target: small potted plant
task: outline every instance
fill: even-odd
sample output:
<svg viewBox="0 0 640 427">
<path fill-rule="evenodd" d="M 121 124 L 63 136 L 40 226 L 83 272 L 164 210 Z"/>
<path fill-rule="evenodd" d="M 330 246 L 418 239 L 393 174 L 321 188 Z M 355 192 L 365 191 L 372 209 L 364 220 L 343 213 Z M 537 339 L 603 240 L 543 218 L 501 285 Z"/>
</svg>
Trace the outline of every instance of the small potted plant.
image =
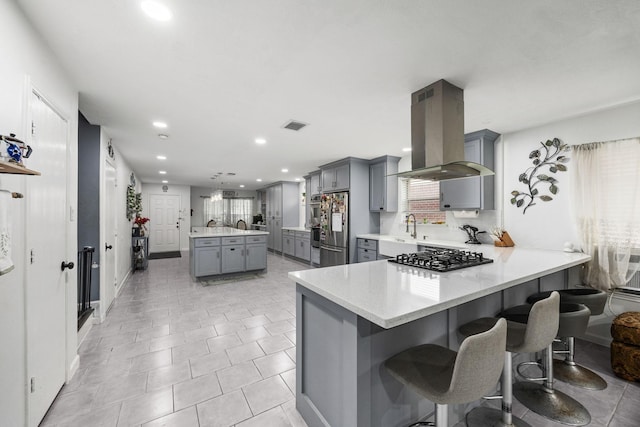
<svg viewBox="0 0 640 427">
<path fill-rule="evenodd" d="M 136 216 L 134 220 L 135 227 L 133 227 L 132 232 L 133 236 L 136 237 L 144 236 L 146 231 L 146 227 L 145 224 L 150 221 L 150 219 L 146 217 L 144 217 Z"/>
</svg>

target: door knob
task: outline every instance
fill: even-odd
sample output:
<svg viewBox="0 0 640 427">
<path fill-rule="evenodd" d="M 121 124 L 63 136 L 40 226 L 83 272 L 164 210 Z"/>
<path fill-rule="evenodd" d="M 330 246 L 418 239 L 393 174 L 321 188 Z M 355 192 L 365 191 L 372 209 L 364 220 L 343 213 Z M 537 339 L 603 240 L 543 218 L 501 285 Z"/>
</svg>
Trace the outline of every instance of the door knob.
<svg viewBox="0 0 640 427">
<path fill-rule="evenodd" d="M 63 271 L 68 268 L 70 270 L 74 268 L 74 264 L 73 262 L 69 262 L 67 263 L 63 261 L 62 260 L 61 267 L 61 271 Z"/>
<path fill-rule="evenodd" d="M 112 245 L 105 244 L 105 250 L 108 250 L 113 248 Z"/>
</svg>

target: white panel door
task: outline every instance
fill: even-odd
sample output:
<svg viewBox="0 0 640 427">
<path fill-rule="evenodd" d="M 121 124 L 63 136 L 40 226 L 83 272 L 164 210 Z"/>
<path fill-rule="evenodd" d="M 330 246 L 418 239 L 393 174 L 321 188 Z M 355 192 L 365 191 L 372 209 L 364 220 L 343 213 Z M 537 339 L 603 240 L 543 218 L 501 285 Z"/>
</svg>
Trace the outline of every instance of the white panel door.
<svg viewBox="0 0 640 427">
<path fill-rule="evenodd" d="M 76 273 L 76 269 L 61 271 L 62 262 L 77 262 L 77 255 L 69 256 L 66 243 L 69 226 L 67 219 L 68 200 L 67 187 L 68 180 L 67 171 L 68 123 L 36 95 L 32 94 L 30 101 L 33 134 L 30 141 L 34 154 L 27 160 L 30 168 L 40 171 L 43 176 L 27 177 L 28 225 L 27 234 L 26 299 L 27 339 L 27 353 L 28 417 L 30 426 L 38 425 L 65 381 L 66 310 L 74 310 L 75 307 L 66 307 L 67 284 Z"/>
<path fill-rule="evenodd" d="M 105 161 L 105 209 L 101 209 L 104 216 L 104 241 L 100 248 L 102 264 L 104 269 L 103 280 L 101 287 L 101 307 L 107 308 L 101 311 L 104 321 L 104 318 L 115 297 L 116 279 L 116 252 L 117 248 L 116 219 L 115 214 L 117 210 L 113 208 L 117 205 L 116 194 L 116 169 L 109 161 Z"/>
<path fill-rule="evenodd" d="M 150 202 L 149 227 L 150 231 L 149 240 L 149 253 L 176 251 L 180 251 L 180 229 L 179 221 L 180 199 L 180 195 L 150 195 Z"/>
</svg>

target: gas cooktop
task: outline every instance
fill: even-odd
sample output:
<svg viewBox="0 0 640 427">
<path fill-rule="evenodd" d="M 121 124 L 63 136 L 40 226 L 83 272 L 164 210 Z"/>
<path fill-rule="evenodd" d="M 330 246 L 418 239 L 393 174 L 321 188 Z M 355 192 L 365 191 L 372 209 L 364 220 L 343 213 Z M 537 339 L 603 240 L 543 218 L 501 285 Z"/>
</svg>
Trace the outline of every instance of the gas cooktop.
<svg viewBox="0 0 640 427">
<path fill-rule="evenodd" d="M 390 259 L 389 262 L 441 272 L 446 272 L 463 268 L 492 263 L 493 259 L 485 258 L 482 253 L 469 251 L 436 247 L 426 247 L 423 251 L 415 253 L 397 255 L 395 259 Z"/>
</svg>

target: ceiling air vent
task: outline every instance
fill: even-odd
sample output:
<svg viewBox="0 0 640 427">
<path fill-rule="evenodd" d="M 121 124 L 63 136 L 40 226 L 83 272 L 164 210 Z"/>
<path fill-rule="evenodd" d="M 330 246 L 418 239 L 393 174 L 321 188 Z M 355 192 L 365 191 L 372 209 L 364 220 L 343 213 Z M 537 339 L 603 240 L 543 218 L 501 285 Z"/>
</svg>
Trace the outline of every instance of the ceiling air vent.
<svg viewBox="0 0 640 427">
<path fill-rule="evenodd" d="M 300 122 L 298 121 L 292 120 L 283 125 L 283 128 L 288 129 L 295 131 L 298 131 L 309 125 L 306 123 Z"/>
</svg>

